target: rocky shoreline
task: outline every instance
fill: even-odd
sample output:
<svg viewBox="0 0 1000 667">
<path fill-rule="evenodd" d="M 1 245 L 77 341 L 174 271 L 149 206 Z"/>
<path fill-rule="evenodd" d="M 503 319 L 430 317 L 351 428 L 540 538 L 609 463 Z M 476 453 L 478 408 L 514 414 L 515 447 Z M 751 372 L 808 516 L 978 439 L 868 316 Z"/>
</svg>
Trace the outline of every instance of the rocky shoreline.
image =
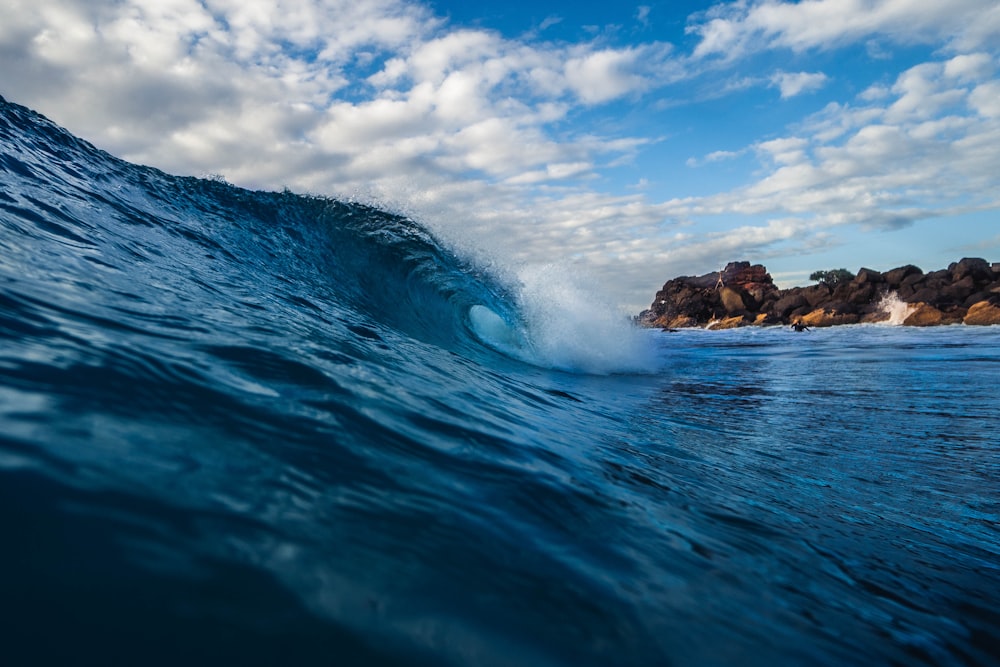
<svg viewBox="0 0 1000 667">
<path fill-rule="evenodd" d="M 802 324 L 811 327 L 891 321 L 910 326 L 931 326 L 963 323 L 969 325 L 1000 325 L 1000 263 L 990 263 L 980 258 L 965 258 L 944 269 L 926 273 L 916 266 L 907 265 L 884 272 L 862 268 L 852 278 L 781 290 L 777 287 L 764 266 L 744 261 L 730 263 L 722 270 L 699 276 L 682 276 L 668 281 L 656 295 L 651 306 L 635 319 L 643 326 L 670 329 L 694 327 L 716 329 L 757 326 Z"/>
</svg>

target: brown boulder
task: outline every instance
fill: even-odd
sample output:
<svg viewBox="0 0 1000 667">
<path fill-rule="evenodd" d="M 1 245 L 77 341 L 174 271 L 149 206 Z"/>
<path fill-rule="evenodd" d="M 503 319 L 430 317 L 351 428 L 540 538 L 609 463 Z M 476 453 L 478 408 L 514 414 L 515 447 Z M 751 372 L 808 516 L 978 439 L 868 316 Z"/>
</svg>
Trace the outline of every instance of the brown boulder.
<svg viewBox="0 0 1000 667">
<path fill-rule="evenodd" d="M 764 266 L 759 264 L 753 265 L 746 261 L 739 262 L 730 262 L 722 271 L 722 279 L 725 286 L 737 286 L 744 287 L 752 284 L 769 285 L 773 285 L 773 281 L 771 277 Z"/>
<path fill-rule="evenodd" d="M 811 327 L 824 327 L 848 324 L 857 324 L 860 320 L 860 316 L 855 313 L 841 313 L 829 309 L 819 308 L 798 318 L 797 321 Z"/>
<path fill-rule="evenodd" d="M 962 321 L 966 313 L 965 309 L 959 308 L 955 308 L 945 311 L 939 309 L 927 303 L 921 303 L 902 323 L 906 326 L 934 326 L 952 324 L 958 323 Z"/>
<path fill-rule="evenodd" d="M 877 323 L 889 320 L 890 314 L 883 310 L 873 310 L 863 314 L 860 319 L 860 323 Z"/>
<path fill-rule="evenodd" d="M 809 306 L 809 303 L 805 296 L 798 292 L 794 292 L 782 297 L 775 302 L 772 308 L 774 314 L 780 317 L 786 317 L 796 309 Z"/>
<path fill-rule="evenodd" d="M 719 289 L 719 296 L 722 303 L 723 307 L 728 315 L 734 315 L 741 314 L 747 310 L 747 304 L 740 290 L 726 286 Z"/>
<path fill-rule="evenodd" d="M 971 306 L 968 310 L 963 321 L 967 325 L 989 326 L 990 325 L 1000 325 L 1000 299 L 995 303 L 988 300 L 986 301 L 981 301 Z"/>
<path fill-rule="evenodd" d="M 935 307 L 925 303 L 921 303 L 902 323 L 906 326 L 934 326 L 942 324 L 944 319 L 944 314 Z"/>
<path fill-rule="evenodd" d="M 829 300 L 831 291 L 824 283 L 803 288 L 801 293 L 811 307 L 815 308 L 821 304 Z"/>
</svg>

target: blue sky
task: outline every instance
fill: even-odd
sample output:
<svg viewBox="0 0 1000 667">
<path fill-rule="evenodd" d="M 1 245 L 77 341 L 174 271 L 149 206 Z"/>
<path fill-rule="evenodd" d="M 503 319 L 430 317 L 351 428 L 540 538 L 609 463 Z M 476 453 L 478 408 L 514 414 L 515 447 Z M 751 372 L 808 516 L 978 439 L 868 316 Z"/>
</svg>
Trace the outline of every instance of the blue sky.
<svg viewBox="0 0 1000 667">
<path fill-rule="evenodd" d="M 931 271 L 967 255 L 1000 262 L 1000 5 L 993 0 L 848 0 L 610 3 L 606 2 L 334 0 L 12 0 L 0 25 L 0 94 L 37 110 L 114 155 L 181 174 L 212 175 L 252 188 L 279 188 L 365 200 L 414 216 L 463 251 L 527 276 L 542 266 L 562 267 L 567 279 L 599 287 L 603 299 L 632 311 L 647 306 L 663 281 L 681 274 L 704 274 L 736 259 L 764 263 L 780 285 L 806 284 L 814 269 L 871 267 L 882 271 L 909 262 Z"/>
</svg>

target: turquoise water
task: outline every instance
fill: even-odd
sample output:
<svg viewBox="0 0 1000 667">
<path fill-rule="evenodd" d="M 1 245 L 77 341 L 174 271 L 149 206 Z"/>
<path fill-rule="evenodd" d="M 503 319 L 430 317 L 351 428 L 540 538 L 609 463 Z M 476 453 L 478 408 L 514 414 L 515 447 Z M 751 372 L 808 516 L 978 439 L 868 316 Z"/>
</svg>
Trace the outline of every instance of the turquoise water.
<svg viewBox="0 0 1000 667">
<path fill-rule="evenodd" d="M 543 288 L 553 276 L 528 284 L 465 262 L 410 220 L 368 207 L 282 193 L 248 192 L 220 182 L 178 178 L 117 160 L 6 101 L 0 117 L 0 575 L 4 665 L 206 664 L 385 665 L 1000 665 L 1000 328 L 857 326 L 815 330 L 639 331 Z"/>
</svg>

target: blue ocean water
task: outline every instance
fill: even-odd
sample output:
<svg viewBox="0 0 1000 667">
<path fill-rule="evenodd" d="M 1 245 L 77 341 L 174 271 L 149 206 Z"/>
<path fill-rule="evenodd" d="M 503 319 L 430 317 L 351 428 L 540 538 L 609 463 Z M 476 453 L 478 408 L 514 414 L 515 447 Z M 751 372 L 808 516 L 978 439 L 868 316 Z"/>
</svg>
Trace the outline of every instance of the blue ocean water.
<svg viewBox="0 0 1000 667">
<path fill-rule="evenodd" d="M 0 647 L 3 665 L 998 665 L 1000 653 L 1000 327 L 924 329 L 870 325 L 796 332 L 776 328 L 666 333 L 639 330 L 597 311 L 545 272 L 526 282 L 462 259 L 411 220 L 367 206 L 285 193 L 249 192 L 216 180 L 181 178 L 119 161 L 22 107 L 0 100 Z"/>
</svg>

